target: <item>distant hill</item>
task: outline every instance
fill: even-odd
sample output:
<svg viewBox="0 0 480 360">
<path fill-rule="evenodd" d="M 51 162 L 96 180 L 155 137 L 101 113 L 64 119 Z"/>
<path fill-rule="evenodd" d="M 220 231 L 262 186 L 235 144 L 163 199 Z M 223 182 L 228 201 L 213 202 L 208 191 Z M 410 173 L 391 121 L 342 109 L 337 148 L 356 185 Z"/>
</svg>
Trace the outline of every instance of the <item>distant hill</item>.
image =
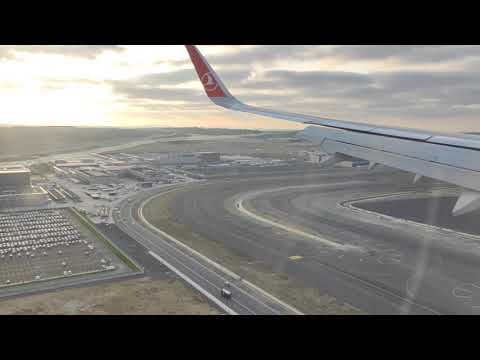
<svg viewBox="0 0 480 360">
<path fill-rule="evenodd" d="M 154 135 L 151 130 L 132 130 L 122 129 L 92 128 L 58 127 L 7 127 L 3 126 L 0 131 L 0 154 L 1 160 L 15 160 L 34 155 L 42 155 L 60 151 L 80 150 L 100 146 L 107 146 L 143 138 Z"/>
<path fill-rule="evenodd" d="M 246 130 L 187 128 L 142 128 L 138 129 L 124 128 L 104 128 L 60 126 L 47 126 L 43 127 L 25 126 L 12 126 L 2 125 L 0 132 L 0 161 L 15 161 L 34 156 L 40 156 L 59 152 L 78 151 L 98 147 L 117 145 L 150 137 L 152 138 L 176 135 L 183 136 L 190 134 L 199 134 L 220 135 L 253 134 L 259 133 L 258 131 Z"/>
</svg>

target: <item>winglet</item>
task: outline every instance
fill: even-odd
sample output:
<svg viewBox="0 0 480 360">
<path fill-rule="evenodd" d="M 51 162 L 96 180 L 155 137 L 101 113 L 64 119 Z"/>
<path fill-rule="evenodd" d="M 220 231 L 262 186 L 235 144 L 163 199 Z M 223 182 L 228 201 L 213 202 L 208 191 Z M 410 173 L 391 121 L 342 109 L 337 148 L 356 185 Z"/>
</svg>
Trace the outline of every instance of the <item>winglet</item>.
<svg viewBox="0 0 480 360">
<path fill-rule="evenodd" d="M 216 104 L 224 107 L 231 108 L 234 104 L 238 102 L 230 93 L 219 77 L 211 67 L 195 45 L 185 45 L 193 64 L 208 97 Z"/>
</svg>

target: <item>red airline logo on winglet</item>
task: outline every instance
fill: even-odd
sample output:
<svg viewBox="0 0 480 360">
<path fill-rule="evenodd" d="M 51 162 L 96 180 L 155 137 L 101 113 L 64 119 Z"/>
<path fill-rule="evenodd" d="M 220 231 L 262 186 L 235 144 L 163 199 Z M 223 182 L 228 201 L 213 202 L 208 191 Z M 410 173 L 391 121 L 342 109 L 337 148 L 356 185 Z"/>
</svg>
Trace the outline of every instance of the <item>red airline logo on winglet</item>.
<svg viewBox="0 0 480 360">
<path fill-rule="evenodd" d="M 221 88 L 213 75 L 209 70 L 207 66 L 204 62 L 198 51 L 194 46 L 190 45 L 185 45 L 199 77 L 203 85 L 206 92 L 209 97 L 226 97 L 226 95 Z"/>
<path fill-rule="evenodd" d="M 206 72 L 202 77 L 201 80 L 206 90 L 211 92 L 217 90 L 218 86 L 218 84 L 214 79 L 210 72 Z"/>
</svg>

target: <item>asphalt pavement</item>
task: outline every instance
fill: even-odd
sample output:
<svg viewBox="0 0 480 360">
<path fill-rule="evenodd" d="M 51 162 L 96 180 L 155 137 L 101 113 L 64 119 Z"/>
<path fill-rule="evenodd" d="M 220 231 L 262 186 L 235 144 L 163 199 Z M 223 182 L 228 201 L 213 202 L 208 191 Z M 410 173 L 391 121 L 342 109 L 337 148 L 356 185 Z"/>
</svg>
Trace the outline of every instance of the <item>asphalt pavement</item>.
<svg viewBox="0 0 480 360">
<path fill-rule="evenodd" d="M 265 264 L 277 272 L 288 274 L 338 301 L 350 304 L 369 314 L 478 314 L 480 310 L 480 244 L 479 240 L 422 228 L 400 221 L 394 222 L 375 216 L 351 211 L 341 206 L 341 202 L 363 197 L 402 192 L 420 192 L 429 190 L 429 186 L 413 185 L 409 175 L 395 173 L 391 176 L 360 171 L 333 170 L 321 175 L 302 176 L 298 175 L 270 178 L 232 179 L 192 188 L 187 192 L 179 192 L 170 203 L 170 208 L 177 221 L 202 237 L 219 242 L 250 259 Z M 260 190 L 269 190 L 244 204 L 258 214 L 283 224 L 305 230 L 328 240 L 361 248 L 360 252 L 335 249 L 317 241 L 261 223 L 240 213 L 233 216 L 225 207 L 229 201 Z M 317 189 L 311 188 L 312 183 L 326 185 Z M 300 187 L 287 190 L 289 186 Z M 278 193 L 270 190 L 280 188 Z"/>
<path fill-rule="evenodd" d="M 245 282 L 233 274 L 213 265 L 211 261 L 164 236 L 148 228 L 136 220 L 139 208 L 145 201 L 153 196 L 163 192 L 169 191 L 170 187 L 143 192 L 125 200 L 119 205 L 119 211 L 113 214 L 114 220 L 118 227 L 150 251 L 150 255 L 168 267 L 194 288 L 199 291 L 212 302 L 229 314 L 250 315 L 272 315 L 295 314 L 299 313 L 287 305 Z M 232 299 L 226 299 L 221 296 L 221 291 L 227 282 L 231 285 L 229 289 L 232 293 Z"/>
</svg>

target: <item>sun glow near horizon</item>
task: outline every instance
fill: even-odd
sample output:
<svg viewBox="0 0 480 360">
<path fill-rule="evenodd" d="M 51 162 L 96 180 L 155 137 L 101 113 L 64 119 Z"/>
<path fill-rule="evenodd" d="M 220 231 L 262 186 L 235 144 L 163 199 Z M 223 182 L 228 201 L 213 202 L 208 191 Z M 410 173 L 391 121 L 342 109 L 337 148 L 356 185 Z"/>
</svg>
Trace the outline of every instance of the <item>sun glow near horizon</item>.
<svg viewBox="0 0 480 360">
<path fill-rule="evenodd" d="M 453 48 L 454 57 L 446 58 L 446 48 L 433 49 L 447 60 L 427 58 L 413 61 L 408 47 L 398 49 L 381 47 L 374 48 L 380 55 L 374 55 L 354 47 L 316 46 L 259 46 L 200 46 L 202 51 L 232 90 L 241 99 L 258 105 L 335 118 L 425 128 L 434 127 L 446 130 L 480 130 L 477 124 L 478 107 L 467 91 L 472 85 L 460 86 L 466 81 L 462 77 L 450 87 L 441 81 L 456 81 L 455 75 L 464 72 L 472 79 L 479 75 L 480 51 L 476 54 L 473 47 Z M 20 125 L 112 126 L 167 127 L 184 126 L 244 128 L 301 129 L 302 125 L 282 121 L 232 113 L 212 105 L 204 94 L 183 45 L 163 45 L 147 46 L 130 45 L 117 47 L 111 46 L 0 46 L 0 124 Z M 456 103 L 449 104 L 445 94 L 451 95 Z M 451 94 L 451 89 L 459 91 L 459 95 Z M 459 51 L 465 51 L 465 57 L 459 56 Z M 412 81 L 417 73 L 420 81 Z M 304 51 L 304 56 L 298 56 L 299 51 Z"/>
<path fill-rule="evenodd" d="M 107 51 L 92 59 L 58 54 L 32 53 L 24 51 L 20 45 L 14 50 L 15 58 L 2 60 L 0 67 L 0 97 L 1 101 L 0 112 L 0 124 L 7 125 L 54 126 L 166 126 L 171 127 L 178 123 L 182 126 L 227 127 L 253 126 L 249 124 L 236 123 L 224 113 L 214 110 L 214 116 L 204 115 L 202 120 L 192 118 L 192 113 L 181 109 L 181 103 L 188 103 L 188 99 L 180 99 L 168 102 L 179 109 L 175 112 L 170 109 L 164 112 L 158 111 L 151 112 L 135 110 L 135 105 L 129 105 L 124 97 L 115 94 L 109 81 L 133 79 L 153 73 L 158 74 L 167 73 L 178 70 L 175 63 L 188 60 L 184 46 L 133 46 L 122 46 L 123 50 L 119 53 Z M 207 47 L 205 54 L 216 54 L 224 52 L 231 52 L 231 47 Z M 201 90 L 200 83 L 192 81 L 188 83 L 179 84 L 176 88 Z M 281 123 L 279 128 L 291 128 L 290 124 Z M 257 127 L 265 127 L 261 120 Z M 210 103 L 205 98 L 206 109 Z M 272 122 L 266 121 L 267 129 Z"/>
</svg>

